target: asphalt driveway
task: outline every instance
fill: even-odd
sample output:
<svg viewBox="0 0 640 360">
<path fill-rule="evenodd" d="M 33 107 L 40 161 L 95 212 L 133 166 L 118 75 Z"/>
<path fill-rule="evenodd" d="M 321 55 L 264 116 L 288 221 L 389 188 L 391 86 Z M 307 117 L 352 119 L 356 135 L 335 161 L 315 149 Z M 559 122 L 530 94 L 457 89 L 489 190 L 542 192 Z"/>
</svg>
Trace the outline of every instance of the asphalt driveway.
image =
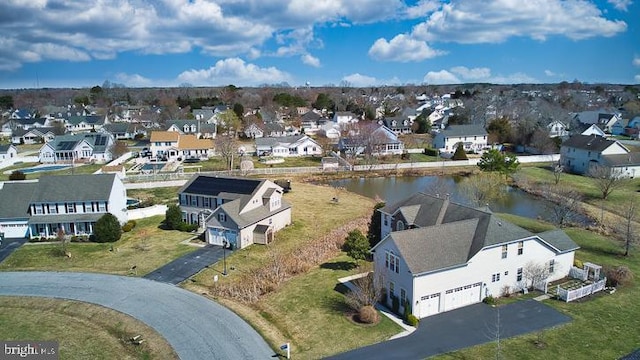
<svg viewBox="0 0 640 360">
<path fill-rule="evenodd" d="M 0 262 L 4 261 L 10 254 L 28 241 L 28 239 L 24 238 L 6 238 L 0 246 Z"/>
<path fill-rule="evenodd" d="M 132 316 L 155 329 L 167 340 L 181 359 L 266 359 L 274 357 L 275 353 L 255 330 L 233 312 L 213 301 L 175 286 L 140 278 L 100 274 L 61 272 L 0 272 L 0 295 L 31 296 L 70 299 L 102 305 Z"/>
<path fill-rule="evenodd" d="M 496 308 L 480 303 L 422 319 L 417 330 L 409 336 L 376 344 L 337 355 L 330 359 L 420 359 L 489 342 L 494 341 L 499 330 L 501 339 L 537 331 L 569 322 L 571 318 L 546 305 L 534 300 L 517 302 Z"/>
<path fill-rule="evenodd" d="M 204 247 L 183 256 L 151 272 L 144 276 L 146 279 L 168 283 L 176 285 L 186 280 L 199 272 L 203 269 L 215 263 L 223 260 L 223 249 L 219 246 L 208 245 Z M 226 255 L 230 255 L 232 251 L 227 248 Z M 222 264 L 220 268 L 222 272 Z"/>
</svg>

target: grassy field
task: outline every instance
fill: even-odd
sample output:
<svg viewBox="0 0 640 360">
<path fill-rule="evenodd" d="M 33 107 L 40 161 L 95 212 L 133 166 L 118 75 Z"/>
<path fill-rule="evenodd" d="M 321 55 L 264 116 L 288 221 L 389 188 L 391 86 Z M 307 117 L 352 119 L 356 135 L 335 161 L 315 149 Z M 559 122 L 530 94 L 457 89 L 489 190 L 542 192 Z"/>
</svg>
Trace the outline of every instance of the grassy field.
<svg viewBox="0 0 640 360">
<path fill-rule="evenodd" d="M 501 339 L 501 359 L 616 359 L 637 348 L 640 337 L 640 304 L 637 300 L 640 295 L 640 287 L 633 283 L 627 286 L 619 288 L 613 295 L 603 292 L 582 301 L 567 303 L 555 300 L 546 300 L 545 303 L 570 316 L 574 320 L 566 325 L 537 334 L 532 334 L 510 339 Z M 635 249 L 629 257 L 622 256 L 622 245 L 610 239 L 582 229 L 568 228 L 566 233 L 582 247 L 576 254 L 576 259 L 606 266 L 624 265 L 629 267 L 636 276 L 640 276 L 640 249 Z M 477 359 L 496 358 L 496 343 L 491 343 L 436 357 L 436 359 Z M 517 218 L 510 216 L 508 220 L 525 227 L 532 229 L 530 219 L 520 223 Z M 534 225 L 533 229 L 545 229 L 548 225 Z M 540 337 L 543 341 L 542 347 L 534 342 Z"/>
<path fill-rule="evenodd" d="M 317 358 L 383 340 L 400 331 L 398 326 L 385 319 L 375 326 L 367 327 L 353 323 L 346 317 L 342 294 L 335 290 L 339 278 L 357 272 L 352 263 L 344 254 L 331 261 L 293 278 L 276 291 L 249 306 L 240 305 L 237 301 L 217 299 L 231 308 L 252 324 L 267 340 L 272 346 L 277 347 L 283 342 L 291 342 L 295 354 L 301 358 Z M 234 253 L 227 260 L 227 267 L 231 268 L 229 276 L 220 279 L 220 283 L 238 281 L 244 272 L 251 272 L 269 261 L 274 249 L 291 255 L 304 243 L 354 219 L 370 216 L 374 205 L 373 201 L 358 195 L 326 186 L 319 186 L 294 182 L 292 186 L 293 191 L 285 195 L 285 199 L 293 204 L 293 224 L 277 233 L 275 241 L 270 246 L 252 246 Z M 213 276 L 220 273 L 222 264 L 218 263 L 215 267 L 205 270 L 183 285 L 194 292 L 201 293 L 213 286 Z M 338 203 L 330 201 L 334 197 L 340 198 Z"/>
<path fill-rule="evenodd" d="M 129 274 L 129 270 L 133 265 L 137 265 L 137 275 L 143 275 L 165 264 L 178 257 L 195 250 L 196 248 L 179 243 L 184 240 L 190 238 L 190 234 L 184 232 L 163 230 L 159 228 L 163 215 L 139 220 L 137 225 L 130 233 L 124 233 L 121 239 L 114 243 L 69 243 L 67 249 L 72 254 L 71 259 L 60 255 L 60 244 L 27 244 L 18 249 L 8 258 L 0 264 L 0 270 L 41 270 L 95 272 L 125 275 Z"/>
<path fill-rule="evenodd" d="M 0 297 L 0 340 L 25 340 L 42 341 L 53 340 L 59 342 L 59 358 L 68 360 L 79 359 L 177 359 L 177 355 L 163 337 L 143 323 L 125 314 L 99 306 L 81 302 L 53 299 L 22 297 Z M 136 335 L 141 335 L 145 342 L 139 346 L 126 341 Z"/>
<path fill-rule="evenodd" d="M 640 178 L 636 178 L 625 182 L 624 186 L 613 191 L 604 202 L 601 198 L 601 194 L 590 177 L 570 174 L 561 174 L 559 185 L 566 185 L 582 194 L 585 202 L 598 209 L 602 206 L 608 211 L 620 214 L 622 207 L 626 205 L 630 199 L 635 199 L 636 203 L 640 202 Z M 517 176 L 532 184 L 544 186 L 546 185 L 555 186 L 555 180 L 552 172 L 548 167 L 542 166 L 537 166 L 533 167 L 522 167 L 518 172 Z M 638 214 L 640 217 L 640 209 L 638 209 Z"/>
<path fill-rule="evenodd" d="M 178 201 L 178 197 L 177 193 L 180 187 L 163 187 L 161 188 L 155 188 L 141 189 L 127 190 L 127 196 L 131 198 L 135 198 L 147 203 L 160 204 L 176 204 Z"/>
</svg>

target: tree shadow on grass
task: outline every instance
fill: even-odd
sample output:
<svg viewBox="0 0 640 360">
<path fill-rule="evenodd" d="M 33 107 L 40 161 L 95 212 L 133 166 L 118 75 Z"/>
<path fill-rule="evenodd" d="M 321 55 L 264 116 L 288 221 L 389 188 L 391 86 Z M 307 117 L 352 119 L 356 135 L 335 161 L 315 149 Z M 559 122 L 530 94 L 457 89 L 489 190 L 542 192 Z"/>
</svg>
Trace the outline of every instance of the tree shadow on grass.
<svg viewBox="0 0 640 360">
<path fill-rule="evenodd" d="M 337 270 L 343 270 L 347 271 L 355 269 L 358 265 L 353 262 L 347 261 L 338 261 L 336 262 L 324 263 L 320 265 L 320 268 L 324 269 Z"/>
</svg>

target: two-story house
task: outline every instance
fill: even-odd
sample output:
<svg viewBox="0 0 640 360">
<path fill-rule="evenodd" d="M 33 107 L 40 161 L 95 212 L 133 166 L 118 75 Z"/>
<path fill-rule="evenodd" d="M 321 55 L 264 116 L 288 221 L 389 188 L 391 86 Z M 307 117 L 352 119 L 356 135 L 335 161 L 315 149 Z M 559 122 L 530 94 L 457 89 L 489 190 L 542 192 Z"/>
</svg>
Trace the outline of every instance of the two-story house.
<svg viewBox="0 0 640 360">
<path fill-rule="evenodd" d="M 535 234 L 508 222 L 487 210 L 476 209 L 451 202 L 448 198 L 438 198 L 420 192 L 394 204 L 390 204 L 378 210 L 381 217 L 381 240 L 373 249 L 375 276 L 380 276 L 386 290 L 387 304 L 398 301 L 401 313 L 406 305 L 411 313 L 421 318 L 480 302 L 487 296 L 497 297 L 532 286 L 540 286 L 545 284 L 531 284 L 531 279 L 527 279 L 525 269 L 530 266 L 542 266 L 548 275 L 545 283 L 566 277 L 573 266 L 575 250 L 579 248 L 562 230 L 553 230 Z"/>
<path fill-rule="evenodd" d="M 211 139 L 216 137 L 217 128 L 215 124 L 206 122 L 206 120 L 200 119 L 194 120 L 173 120 L 167 121 L 166 131 L 174 131 L 184 135 L 194 135 L 199 138 Z"/>
<path fill-rule="evenodd" d="M 168 160 L 174 160 L 180 158 L 191 158 L 208 159 L 213 152 L 214 144 L 212 138 L 199 138 L 193 134 L 183 134 L 177 131 L 152 131 L 150 138 L 150 150 L 153 156 L 159 158 L 165 158 Z"/>
<path fill-rule="evenodd" d="M 623 176 L 633 178 L 636 174 L 640 174 L 640 153 L 632 152 L 622 144 L 616 140 L 609 139 L 595 135 L 573 135 L 561 145 L 560 154 L 560 163 L 567 171 L 578 174 L 587 174 L 592 166 L 597 165 L 608 167 L 611 171 L 615 171 L 618 176 Z"/>
<path fill-rule="evenodd" d="M 180 137 L 180 133 L 176 131 L 152 131 L 150 137 L 150 150 L 153 157 L 157 157 L 162 158 L 162 157 L 173 158 L 179 156 L 178 143 Z"/>
<path fill-rule="evenodd" d="M 126 200 L 126 190 L 120 178 L 113 174 L 84 174 L 82 175 L 54 176 L 43 176 L 36 182 L 6 182 L 0 190 L 0 226 L 6 237 L 24 238 L 55 237 L 61 228 L 68 235 L 91 235 L 96 221 L 106 213 L 112 213 L 123 225 L 128 219 Z"/>
<path fill-rule="evenodd" d="M 282 198 L 283 188 L 270 181 L 245 178 L 231 178 L 200 175 L 196 175 L 178 191 L 180 205 L 183 212 L 183 221 L 206 228 L 205 234 L 207 243 L 218 245 L 228 245 L 234 248 L 243 248 L 255 243 L 268 244 L 273 240 L 273 234 L 291 223 L 291 205 Z"/>
<path fill-rule="evenodd" d="M 433 147 L 444 153 L 453 153 L 455 150 L 458 143 L 462 143 L 463 147 L 466 152 L 480 152 L 488 147 L 487 139 L 488 134 L 482 125 L 451 125 L 444 130 L 438 132 L 433 141 Z"/>
</svg>

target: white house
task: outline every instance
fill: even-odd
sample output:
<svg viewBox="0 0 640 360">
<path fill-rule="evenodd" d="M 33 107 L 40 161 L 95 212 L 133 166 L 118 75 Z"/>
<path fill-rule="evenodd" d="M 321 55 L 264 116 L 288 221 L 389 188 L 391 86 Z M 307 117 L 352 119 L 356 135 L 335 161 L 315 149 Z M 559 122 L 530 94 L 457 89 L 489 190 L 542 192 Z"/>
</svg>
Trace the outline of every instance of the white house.
<svg viewBox="0 0 640 360">
<path fill-rule="evenodd" d="M 546 126 L 549 132 L 549 137 L 553 138 L 556 137 L 564 137 L 569 135 L 568 126 L 563 123 L 557 120 L 555 120 Z"/>
<path fill-rule="evenodd" d="M 122 225 L 128 220 L 128 215 L 126 203 L 126 190 L 120 178 L 113 174 L 85 174 L 81 175 L 55 176 L 43 176 L 36 182 L 6 182 L 0 190 L 0 226 L 6 237 L 21 238 L 55 237 L 59 229 L 63 229 L 66 235 L 91 235 L 96 221 L 106 213 L 112 213 Z"/>
<path fill-rule="evenodd" d="M 608 167 L 618 175 L 633 178 L 638 174 L 640 175 L 640 153 L 633 153 L 622 144 L 616 140 L 609 139 L 595 135 L 573 135 L 561 145 L 560 154 L 560 164 L 569 172 L 580 174 L 586 174 L 593 165 L 599 165 Z"/>
<path fill-rule="evenodd" d="M 372 249 L 376 276 L 380 276 L 386 290 L 387 304 L 398 303 L 400 314 L 407 305 L 411 313 L 421 318 L 480 302 L 487 296 L 497 297 L 533 285 L 526 277 L 525 269 L 541 265 L 548 275 L 546 281 L 558 280 L 568 275 L 574 261 L 574 252 L 579 248 L 561 229 L 534 234 L 504 220 L 489 212 L 450 202 L 447 198 L 438 198 L 420 192 L 395 204 L 388 205 L 379 210 L 381 218 L 381 241 Z M 543 282 L 535 286 L 544 286 Z"/>
<path fill-rule="evenodd" d="M 462 143 L 466 152 L 480 152 L 488 147 L 487 140 L 488 134 L 482 125 L 452 125 L 443 130 L 438 132 L 433 141 L 433 147 L 441 152 L 450 153 L 454 152 L 458 143 Z"/>
<path fill-rule="evenodd" d="M 17 157 L 17 150 L 15 146 L 11 144 L 7 144 L 5 145 L 0 145 L 0 162 Z"/>
<path fill-rule="evenodd" d="M 298 135 L 294 136 L 255 138 L 256 152 L 258 156 L 269 156 L 267 155 L 282 157 L 304 156 L 307 155 L 322 155 L 322 147 L 313 139 L 305 135 Z"/>
<path fill-rule="evenodd" d="M 167 121 L 167 125 L 166 130 L 171 131 L 179 132 L 181 134 L 188 134 L 197 136 L 199 138 L 215 138 L 217 130 L 216 124 L 208 123 L 204 120 L 198 119 L 196 120 L 173 120 Z"/>
<path fill-rule="evenodd" d="M 243 248 L 255 243 L 262 244 L 267 244 L 274 240 L 274 233 L 291 223 L 291 205 L 282 198 L 283 188 L 270 181 L 245 178 L 230 178 L 200 175 L 196 175 L 178 191 L 180 205 L 183 212 L 183 221 L 207 228 L 205 233 L 207 243 L 217 245 L 228 245 L 234 248 Z"/>
<path fill-rule="evenodd" d="M 350 124 L 357 123 L 358 121 L 358 116 L 352 112 L 336 111 L 334 114 L 332 121 L 336 124 L 340 125 L 345 124 Z"/>
<path fill-rule="evenodd" d="M 363 122 L 354 127 L 350 132 L 348 136 L 341 138 L 338 144 L 338 148 L 342 151 L 348 154 L 353 155 L 367 154 L 375 156 L 396 155 L 402 154 L 404 150 L 404 143 L 398 139 L 398 135 L 385 126 L 372 122 Z"/>
<path fill-rule="evenodd" d="M 42 146 L 39 151 L 39 162 L 44 163 L 79 162 L 107 162 L 112 160 L 111 147 L 114 142 L 113 137 L 107 133 L 84 133 L 84 134 L 56 136 L 55 138 Z"/>
<path fill-rule="evenodd" d="M 581 134 L 583 135 L 590 136 L 596 135 L 594 136 L 605 137 L 608 135 L 598 126 L 599 125 L 594 124 L 585 129 Z"/>
<path fill-rule="evenodd" d="M 212 155 L 214 146 L 213 140 L 210 138 L 199 139 L 194 134 L 182 134 L 177 131 L 152 131 L 150 138 L 150 149 L 152 156 L 160 158 L 175 159 L 180 157 L 185 158 L 196 158 L 207 159 Z"/>
</svg>

